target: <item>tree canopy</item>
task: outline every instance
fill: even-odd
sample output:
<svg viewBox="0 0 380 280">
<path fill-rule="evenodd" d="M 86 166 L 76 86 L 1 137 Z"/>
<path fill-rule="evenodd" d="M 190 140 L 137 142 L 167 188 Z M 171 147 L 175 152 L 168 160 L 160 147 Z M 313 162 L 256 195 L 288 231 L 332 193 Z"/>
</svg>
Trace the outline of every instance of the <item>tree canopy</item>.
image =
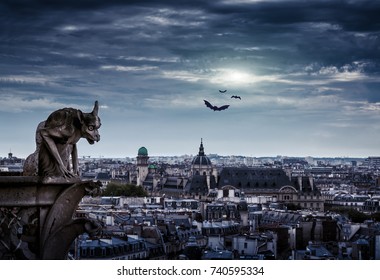
<svg viewBox="0 0 380 280">
<path fill-rule="evenodd" d="M 133 185 L 129 184 L 122 184 L 116 183 L 110 182 L 102 193 L 103 196 L 115 196 L 136 197 L 144 197 L 148 195 L 148 193 L 140 186 Z"/>
</svg>

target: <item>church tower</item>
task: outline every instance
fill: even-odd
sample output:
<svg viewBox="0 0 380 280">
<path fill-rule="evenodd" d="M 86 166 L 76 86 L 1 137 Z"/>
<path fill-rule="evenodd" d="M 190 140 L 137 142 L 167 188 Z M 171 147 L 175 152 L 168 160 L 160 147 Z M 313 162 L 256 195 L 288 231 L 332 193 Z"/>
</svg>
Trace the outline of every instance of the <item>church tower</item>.
<svg viewBox="0 0 380 280">
<path fill-rule="evenodd" d="M 199 148 L 199 152 L 197 156 L 193 159 L 191 166 L 191 176 L 199 175 L 203 175 L 206 176 L 206 177 L 208 188 L 210 188 L 210 178 L 213 174 L 212 172 L 213 170 L 211 162 L 209 158 L 205 155 L 204 151 L 203 142 L 201 138 L 201 143 Z"/>
<path fill-rule="evenodd" d="M 136 159 L 137 161 L 137 185 L 141 187 L 146 178 L 148 173 L 148 161 L 149 157 L 148 156 L 148 152 L 146 148 L 145 147 L 142 147 L 138 150 L 138 154 Z"/>
</svg>

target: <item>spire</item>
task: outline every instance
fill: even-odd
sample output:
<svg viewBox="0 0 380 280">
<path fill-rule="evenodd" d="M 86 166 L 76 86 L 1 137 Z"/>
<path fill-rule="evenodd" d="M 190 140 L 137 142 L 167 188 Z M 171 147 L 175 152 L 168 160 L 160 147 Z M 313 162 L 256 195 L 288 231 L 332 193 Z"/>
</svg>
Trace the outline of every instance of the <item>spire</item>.
<svg viewBox="0 0 380 280">
<path fill-rule="evenodd" d="M 204 153 L 204 149 L 202 139 L 201 137 L 201 142 L 199 150 L 199 154 L 197 155 L 202 156 L 206 155 Z"/>
</svg>

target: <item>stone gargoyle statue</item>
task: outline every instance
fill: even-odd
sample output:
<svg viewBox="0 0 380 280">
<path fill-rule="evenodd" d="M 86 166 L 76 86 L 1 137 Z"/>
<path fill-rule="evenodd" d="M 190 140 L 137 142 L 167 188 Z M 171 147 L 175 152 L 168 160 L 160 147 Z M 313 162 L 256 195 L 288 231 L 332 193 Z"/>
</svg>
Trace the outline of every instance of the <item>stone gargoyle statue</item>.
<svg viewBox="0 0 380 280">
<path fill-rule="evenodd" d="M 51 113 L 47 119 L 39 124 L 36 131 L 36 151 L 27 157 L 24 165 L 23 176 L 41 176 L 44 183 L 74 182 L 79 180 L 78 161 L 77 143 L 81 138 L 85 138 L 91 145 L 100 140 L 99 130 L 101 123 L 98 113 L 99 106 L 96 100 L 94 107 L 91 113 L 84 113 L 80 110 L 72 108 L 65 108 L 57 110 Z"/>
</svg>

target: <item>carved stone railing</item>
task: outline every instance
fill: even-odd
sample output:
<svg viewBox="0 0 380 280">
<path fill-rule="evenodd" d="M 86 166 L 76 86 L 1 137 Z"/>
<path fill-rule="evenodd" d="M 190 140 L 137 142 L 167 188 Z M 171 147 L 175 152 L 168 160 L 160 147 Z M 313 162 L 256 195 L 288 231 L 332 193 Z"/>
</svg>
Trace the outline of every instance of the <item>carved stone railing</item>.
<svg viewBox="0 0 380 280">
<path fill-rule="evenodd" d="M 75 218 L 75 211 L 80 201 L 85 195 L 97 193 L 101 185 L 101 182 L 85 181 L 80 181 L 72 183 L 54 183 L 44 184 L 38 176 L 0 176 L 0 259 L 66 259 L 70 246 L 78 235 L 86 232 L 93 236 L 99 232 L 100 228 L 97 222 L 84 218 Z"/>
</svg>

